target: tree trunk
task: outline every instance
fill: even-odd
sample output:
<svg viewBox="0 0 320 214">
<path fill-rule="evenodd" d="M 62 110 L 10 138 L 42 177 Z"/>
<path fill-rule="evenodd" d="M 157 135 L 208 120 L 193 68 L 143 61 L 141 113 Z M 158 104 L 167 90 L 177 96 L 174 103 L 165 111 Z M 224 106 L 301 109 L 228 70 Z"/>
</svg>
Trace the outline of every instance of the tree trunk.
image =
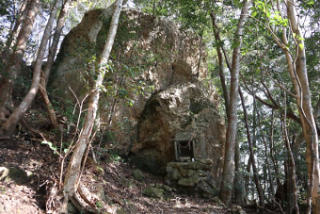
<svg viewBox="0 0 320 214">
<path fill-rule="evenodd" d="M 212 22 L 214 35 L 216 43 L 216 48 L 218 59 L 218 64 L 219 76 L 223 94 L 224 99 L 225 103 L 226 115 L 228 115 L 229 111 L 229 93 L 227 89 L 227 86 L 224 73 L 224 66 L 223 61 L 222 48 L 223 48 L 221 43 L 222 43 L 216 22 L 216 18 L 214 13 L 212 12 L 211 11 L 210 15 Z"/>
<path fill-rule="evenodd" d="M 45 65 L 43 72 L 41 73 L 40 86 L 39 90 L 42 97 L 45 103 L 49 117 L 50 120 L 53 127 L 57 128 L 58 126 L 57 118 L 52 104 L 49 98 L 46 88 L 47 83 L 54 60 L 58 47 L 60 37 L 64 26 L 65 20 L 65 18 L 68 12 L 69 6 L 69 2 L 70 1 L 66 0 L 63 4 L 60 11 L 55 32 L 53 37 L 53 41 L 51 47 L 50 46 L 47 62 Z"/>
<path fill-rule="evenodd" d="M 27 9 L 28 5 L 30 2 L 30 0 L 27 0 L 22 2 L 19 10 L 20 18 L 19 16 L 17 20 L 14 24 L 14 26 L 11 32 L 10 33 L 8 38 L 6 42 L 5 48 L 8 50 L 10 50 L 14 44 L 13 45 L 13 41 L 15 41 L 19 33 L 21 25 L 26 17 Z"/>
<path fill-rule="evenodd" d="M 272 174 L 271 169 L 270 165 L 271 166 L 269 159 L 271 155 L 270 154 L 269 152 L 268 154 L 268 150 L 267 141 L 263 135 L 263 140 L 265 152 L 265 156 L 266 164 L 265 162 L 267 169 L 267 177 L 269 181 L 269 196 L 268 200 L 269 199 L 274 196 L 275 192 L 274 184 L 273 179 L 274 176 Z"/>
<path fill-rule="evenodd" d="M 13 85 L 21 69 L 21 63 L 23 55 L 25 51 L 28 38 L 31 33 L 33 24 L 38 11 L 39 0 L 30 0 L 27 6 L 26 11 L 26 17 L 23 21 L 18 37 L 12 52 L 8 58 L 4 71 L 6 72 L 2 75 L 2 79 L 0 85 L 0 111 L 4 111 L 5 107 L 8 106 L 13 107 L 12 100 L 12 95 Z"/>
<path fill-rule="evenodd" d="M 287 127 L 286 123 L 286 105 L 287 107 L 286 98 L 286 93 L 284 96 L 285 113 L 284 116 L 282 123 L 283 137 L 288 153 L 288 180 L 289 185 L 290 185 L 288 189 L 290 190 L 289 192 L 289 196 L 288 198 L 290 202 L 289 201 L 290 205 L 292 200 L 293 205 L 293 209 L 290 208 L 290 213 L 299 214 L 298 197 L 297 177 L 296 174 L 296 166 L 294 156 L 291 148 L 291 144 L 289 139 Z M 289 182 L 289 178 L 290 180 L 292 182 Z"/>
<path fill-rule="evenodd" d="M 235 146 L 237 131 L 237 115 L 238 93 L 239 81 L 240 59 L 240 50 L 242 42 L 242 36 L 244 25 L 246 21 L 248 14 L 250 0 L 244 0 L 243 5 L 237 28 L 233 42 L 238 45 L 233 50 L 232 64 L 231 75 L 229 107 L 228 121 L 225 150 L 223 171 L 220 192 L 220 197 L 225 204 L 229 205 L 231 200 L 234 178 L 234 168 L 235 170 L 234 161 Z"/>
<path fill-rule="evenodd" d="M 299 214 L 298 197 L 297 177 L 296 174 L 296 166 L 293 153 L 291 149 L 291 147 L 288 135 L 287 130 L 285 123 L 285 121 L 283 121 L 283 136 L 286 146 L 288 153 L 288 185 L 289 183 L 288 190 L 289 190 L 288 193 L 289 195 L 288 200 L 289 204 L 293 204 L 291 206 L 293 205 L 294 206 L 288 210 L 290 210 L 290 214 Z"/>
<path fill-rule="evenodd" d="M 295 0 L 286 0 L 287 14 L 290 24 L 290 28 L 292 32 L 296 46 L 296 58 L 294 61 L 287 47 L 288 43 L 285 32 L 283 30 L 282 39 L 283 44 L 279 44 L 279 41 L 277 42 L 283 50 L 286 56 L 288 66 L 288 70 L 296 93 L 296 101 L 298 108 L 303 131 L 304 137 L 307 145 L 306 154 L 306 159 L 308 171 L 308 183 L 309 185 L 307 197 L 308 208 L 307 213 L 311 213 L 320 214 L 320 208 L 319 169 L 318 135 L 313 113 L 311 102 L 311 94 L 309 86 L 306 64 L 306 57 L 303 36 L 300 30 L 295 8 L 296 2 Z"/>
<path fill-rule="evenodd" d="M 274 169 L 276 176 L 276 182 L 278 187 L 281 186 L 280 177 L 279 179 L 280 173 L 279 168 L 276 158 L 275 160 L 274 151 L 274 110 L 272 110 L 271 121 L 271 122 L 270 139 L 270 155 L 272 163 L 273 163 Z"/>
<path fill-rule="evenodd" d="M 33 72 L 33 75 L 32 84 L 27 94 L 24 98 L 20 104 L 13 112 L 5 123 L 3 124 L 2 129 L 4 130 L 5 134 L 10 135 L 14 130 L 18 122 L 24 114 L 28 109 L 37 93 L 39 87 L 41 71 L 42 61 L 46 50 L 48 39 L 49 41 L 50 34 L 54 20 L 57 14 L 58 8 L 58 0 L 56 0 L 54 3 L 50 16 L 45 29 L 39 49 Z"/>
<path fill-rule="evenodd" d="M 50 48 L 48 57 L 47 62 L 44 67 L 43 71 L 45 79 L 45 83 L 47 83 L 50 73 L 51 68 L 54 62 L 54 61 L 58 48 L 59 41 L 61 36 L 62 32 L 65 22 L 66 17 L 69 11 L 70 5 L 69 7 L 70 1 L 71 0 L 65 0 L 60 11 L 59 16 L 57 22 L 57 24 L 54 35 L 53 36 L 53 40 Z"/>
<path fill-rule="evenodd" d="M 269 149 L 270 153 L 268 153 L 268 149 L 267 140 L 264 134 L 262 137 L 262 139 L 264 146 L 265 152 L 264 150 L 265 156 L 265 163 L 267 170 L 266 177 L 265 181 L 269 180 L 270 185 L 269 186 L 269 200 L 272 196 L 273 197 L 275 192 L 274 191 L 273 179 L 271 179 L 275 176 L 272 176 L 269 159 L 271 156 L 271 152 Z M 259 110 L 257 110 L 257 114 L 258 126 L 261 127 L 262 127 L 261 120 L 261 116 Z M 273 125 L 273 111 L 272 113 L 272 127 Z M 272 130 L 272 136 L 273 134 L 273 128 Z M 255 101 L 255 105 L 256 107 L 256 103 Z M 272 137 L 273 139 L 273 136 Z M 271 197 L 270 196 L 271 194 Z"/>
<path fill-rule="evenodd" d="M 95 69 L 97 74 L 97 79 L 92 89 L 92 92 L 89 99 L 89 105 L 87 113 L 81 133 L 77 142 L 68 166 L 65 177 L 64 184 L 64 189 L 63 189 L 65 200 L 62 208 L 62 212 L 66 213 L 68 200 L 74 197 L 77 189 L 77 185 L 80 174 L 80 169 L 83 156 L 89 142 L 96 117 L 101 87 L 102 86 L 105 73 L 105 69 L 103 68 L 107 63 L 110 55 L 117 29 L 122 6 L 123 0 L 118 0 L 114 11 L 107 39 L 105 44 L 101 55 L 97 57 Z"/>
<path fill-rule="evenodd" d="M 248 201 L 249 195 L 249 188 L 250 180 L 250 176 L 249 176 L 251 172 L 251 160 L 250 156 L 249 156 L 246 166 L 246 174 L 244 178 L 245 188 L 245 197 Z"/>
<path fill-rule="evenodd" d="M 55 111 L 52 104 L 50 100 L 46 89 L 44 85 L 45 85 L 45 81 L 43 75 L 41 75 L 40 82 L 39 90 L 42 97 L 44 101 L 48 114 L 52 127 L 57 128 L 58 128 L 59 125 L 58 122 Z"/>
<path fill-rule="evenodd" d="M 244 115 L 244 120 L 247 134 L 247 138 L 249 146 L 250 157 L 252 165 L 253 172 L 254 182 L 255 183 L 259 198 L 259 202 L 260 206 L 264 207 L 264 195 L 262 187 L 260 182 L 259 179 L 258 171 L 256 165 L 253 149 L 253 144 L 251 140 L 250 130 L 248 122 L 248 119 L 247 112 L 243 96 L 241 89 L 239 87 L 239 92 L 242 106 Z M 255 118 L 256 110 L 256 109 L 254 106 L 254 111 L 253 113 Z M 252 132 L 255 132 L 255 128 L 256 124 L 254 122 L 254 131 Z M 255 136 L 255 133 L 252 134 Z M 255 137 L 252 139 L 255 140 Z"/>
<path fill-rule="evenodd" d="M 235 203 L 240 205 L 244 205 L 245 203 L 245 196 L 244 191 L 243 178 L 240 167 L 240 149 L 238 140 L 236 141 L 235 152 L 235 170 L 234 189 L 234 193 Z"/>
</svg>

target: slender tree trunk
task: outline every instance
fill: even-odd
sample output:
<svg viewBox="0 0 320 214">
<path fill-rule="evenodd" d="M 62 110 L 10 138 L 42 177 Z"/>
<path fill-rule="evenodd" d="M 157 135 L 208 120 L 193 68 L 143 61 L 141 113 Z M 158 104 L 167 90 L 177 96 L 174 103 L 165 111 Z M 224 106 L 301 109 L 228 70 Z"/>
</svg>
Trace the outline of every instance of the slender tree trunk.
<svg viewBox="0 0 320 214">
<path fill-rule="evenodd" d="M 272 176 L 269 159 L 271 156 L 271 152 L 269 149 L 270 153 L 268 153 L 268 148 L 267 141 L 265 135 L 264 136 L 263 134 L 262 139 L 264 146 L 265 152 L 264 150 L 265 156 L 265 164 L 267 169 L 266 181 L 268 180 L 270 184 L 269 187 L 269 198 L 270 200 L 270 195 L 274 196 L 274 187 L 272 178 L 275 176 Z M 259 112 L 259 110 L 257 110 L 257 114 L 258 126 L 261 127 L 262 127 L 261 120 L 261 116 Z M 273 111 L 272 113 L 272 121 L 273 119 Z M 272 130 L 272 134 L 273 135 L 273 132 Z M 274 137 L 272 136 L 272 138 Z M 255 104 L 256 106 L 256 103 Z M 273 121 L 272 122 L 273 124 Z"/>
<path fill-rule="evenodd" d="M 22 2 L 19 10 L 20 18 L 19 16 L 17 20 L 14 24 L 14 26 L 11 32 L 10 33 L 8 38 L 6 42 L 6 46 L 5 46 L 7 50 L 10 50 L 11 47 L 14 46 L 13 41 L 16 41 L 16 39 L 19 33 L 19 29 L 21 29 L 21 25 L 26 17 L 26 13 L 27 7 L 30 2 L 30 0 L 27 0 Z"/>
<path fill-rule="evenodd" d="M 280 173 L 279 168 L 276 158 L 275 160 L 274 151 L 275 153 L 274 148 L 274 110 L 272 110 L 271 121 L 271 122 L 270 139 L 270 155 L 274 168 L 275 173 L 276 175 L 276 179 L 277 187 L 279 187 L 281 186 L 280 177 L 279 179 Z"/>
<path fill-rule="evenodd" d="M 290 210 L 290 214 L 299 214 L 298 197 L 297 177 L 296 174 L 296 166 L 293 153 L 291 149 L 291 147 L 288 135 L 287 130 L 285 123 L 285 121 L 283 121 L 283 135 L 286 146 L 288 153 L 288 191 L 288 201 L 291 205 L 292 204 L 289 210 Z"/>
<path fill-rule="evenodd" d="M 222 46 L 220 36 L 216 22 L 216 18 L 214 13 L 212 12 L 211 11 L 210 15 L 212 22 L 214 35 L 216 43 L 216 48 L 218 59 L 218 66 L 220 81 L 222 89 L 224 99 L 225 103 L 226 114 L 228 118 L 229 106 L 229 102 L 230 104 L 229 97 L 229 93 L 228 91 L 224 73 L 224 66 L 223 61 Z"/>
<path fill-rule="evenodd" d="M 244 176 L 245 192 L 245 198 L 248 199 L 249 197 L 249 188 L 250 180 L 250 176 L 249 176 L 251 172 L 251 157 L 249 156 L 246 166 L 246 175 Z"/>
<path fill-rule="evenodd" d="M 290 186 L 291 182 L 290 175 L 289 163 L 288 159 L 286 160 L 284 160 L 285 179 L 285 182 L 283 186 L 285 187 L 285 191 L 283 191 L 284 199 L 283 197 L 283 202 L 282 206 L 285 207 L 286 207 L 286 213 L 289 214 L 292 207 L 291 202 L 292 202 L 291 198 Z"/>
<path fill-rule="evenodd" d="M 302 33 L 301 32 L 299 26 L 295 8 L 296 2 L 295 0 L 286 0 L 287 14 L 290 24 L 290 28 L 293 35 L 296 46 L 296 58 L 294 61 L 288 49 L 288 43 L 285 30 L 283 30 L 282 37 L 282 41 L 274 35 L 273 36 L 277 44 L 281 47 L 285 54 L 289 72 L 296 94 L 296 101 L 298 108 L 304 136 L 307 145 L 306 154 L 306 158 L 308 173 L 308 187 L 307 202 L 308 206 L 307 213 L 311 213 L 320 214 L 320 189 L 319 185 L 320 181 L 319 166 L 318 135 L 313 113 L 311 102 L 311 95 L 307 73 L 305 47 Z M 279 0 L 278 2 L 278 8 L 280 12 Z"/>
<path fill-rule="evenodd" d="M 247 138 L 249 146 L 250 157 L 252 165 L 254 180 L 257 190 L 258 193 L 260 206 L 264 206 L 264 195 L 263 191 L 259 178 L 258 171 L 256 165 L 253 149 L 253 144 L 251 140 L 250 130 L 248 122 L 248 119 L 247 112 L 243 96 L 241 89 L 239 87 L 239 92 L 242 106 L 244 115 L 244 118 L 247 135 Z M 253 114 L 255 115 L 256 113 L 255 106 Z M 254 131 L 252 132 L 255 132 L 255 127 L 256 125 L 254 123 Z M 255 140 L 255 136 L 253 139 Z"/>
<path fill-rule="evenodd" d="M 58 128 L 59 125 L 58 122 L 56 114 L 52 104 L 49 98 L 46 88 L 44 87 L 45 83 L 44 77 L 42 76 L 41 76 L 39 88 L 40 93 L 44 101 L 48 114 L 51 124 L 54 128 Z"/>
<path fill-rule="evenodd" d="M 267 179 L 265 179 L 269 181 L 269 199 L 274 196 L 275 192 L 274 184 L 273 182 L 273 178 L 274 176 L 272 174 L 271 169 L 270 165 L 271 166 L 269 159 L 270 155 L 270 153 L 268 153 L 268 149 L 267 142 L 265 138 L 266 137 L 263 137 L 263 140 L 265 151 L 266 164 L 265 162 L 267 169 Z"/>
<path fill-rule="evenodd" d="M 8 61 L 4 70 L 6 72 L 2 76 L 2 80 L 0 84 L 0 111 L 4 111 L 5 107 L 8 106 L 13 107 L 12 99 L 12 95 L 13 85 L 21 69 L 21 63 L 23 55 L 25 51 L 28 38 L 31 33 L 33 24 L 38 11 L 39 0 L 31 0 L 27 6 L 26 11 L 26 17 L 23 21 L 23 23 L 15 44 L 13 51 L 8 58 Z"/>
<path fill-rule="evenodd" d="M 69 6 L 69 1 L 65 0 L 61 8 L 57 22 L 57 24 L 55 32 L 53 37 L 53 41 L 49 50 L 49 53 L 48 58 L 43 71 L 41 74 L 40 85 L 39 91 L 45 103 L 49 117 L 50 120 L 53 127 L 57 128 L 58 126 L 57 118 L 52 104 L 49 98 L 46 88 L 47 83 L 54 60 L 58 47 L 60 37 L 64 26 L 65 20 L 65 18 L 68 12 Z"/>
<path fill-rule="evenodd" d="M 64 0 L 64 2 L 60 11 L 59 16 L 57 22 L 57 24 L 50 49 L 49 48 L 49 53 L 48 58 L 43 70 L 45 82 L 46 84 L 43 86 L 46 86 L 50 73 L 52 66 L 54 62 L 55 57 L 57 53 L 59 42 L 63 29 L 65 23 L 66 17 L 69 11 L 70 5 L 69 7 L 70 1 L 71 0 Z"/>
<path fill-rule="evenodd" d="M 312 212 L 316 214 L 320 214 L 320 191 L 319 182 L 320 184 L 319 164 L 318 135 L 311 102 L 311 96 L 306 65 L 306 58 L 304 40 L 299 27 L 299 23 L 295 8 L 296 2 L 295 0 L 286 0 L 285 3 L 287 11 L 287 16 L 290 23 L 289 27 L 293 36 L 296 47 L 295 55 L 295 61 L 293 58 L 288 48 L 289 46 L 285 28 L 282 29 L 282 39 L 278 38 L 269 25 L 269 31 L 271 31 L 274 40 L 283 51 L 286 57 L 288 68 L 288 72 L 294 87 L 296 99 L 296 103 L 298 107 L 304 138 L 306 142 L 306 158 L 308 173 L 308 182 L 307 205 L 307 214 Z M 280 3 L 279 0 L 277 2 L 278 11 L 281 13 Z"/>
<path fill-rule="evenodd" d="M 234 191 L 235 203 L 240 205 L 244 205 L 245 203 L 244 196 L 244 191 L 243 178 L 240 167 L 240 149 L 238 140 L 236 141 L 235 154 L 235 172 L 234 187 Z"/>
<path fill-rule="evenodd" d="M 80 169 L 83 156 L 89 142 L 92 132 L 98 108 L 98 105 L 101 87 L 102 86 L 105 73 L 105 69 L 100 69 L 107 64 L 111 51 L 114 41 L 117 30 L 123 0 L 118 0 L 114 11 L 107 39 L 105 44 L 101 55 L 97 57 L 95 69 L 97 74 L 97 79 L 92 89 L 93 89 L 89 99 L 89 105 L 87 113 L 81 133 L 77 142 L 68 166 L 65 177 L 64 184 L 64 189 L 63 189 L 65 200 L 62 208 L 62 212 L 66 214 L 68 199 L 71 199 L 75 194 L 77 189 L 78 189 L 77 185 L 80 174 Z"/>
<path fill-rule="evenodd" d="M 231 74 L 230 95 L 230 102 L 228 118 L 228 124 L 227 129 L 225 150 L 223 171 L 220 192 L 220 197 L 225 204 L 229 205 L 231 200 L 234 178 L 234 168 L 235 170 L 234 161 L 235 146 L 237 131 L 237 114 L 238 94 L 239 82 L 240 60 L 240 50 L 242 42 L 242 37 L 244 25 L 246 21 L 248 16 L 249 6 L 250 0 L 244 0 L 243 5 L 237 28 L 233 42 L 238 46 L 233 49 L 232 64 Z"/>
<path fill-rule="evenodd" d="M 48 40 L 49 40 L 50 34 L 54 20 L 57 14 L 58 8 L 58 0 L 56 0 L 54 3 L 51 13 L 44 32 L 41 43 L 39 48 L 37 57 L 33 72 L 33 75 L 32 84 L 27 94 L 24 98 L 20 104 L 13 112 L 8 119 L 3 125 L 2 128 L 6 134 L 10 135 L 14 130 L 18 122 L 24 114 L 27 111 L 35 97 L 39 88 L 41 70 L 42 62 L 46 49 Z"/>
<path fill-rule="evenodd" d="M 284 116 L 282 123 L 283 136 L 284 140 L 288 153 L 288 169 L 289 175 L 288 179 L 289 187 L 291 191 L 289 191 L 289 196 L 288 198 L 291 204 L 291 196 L 292 198 L 293 206 L 293 210 L 290 209 L 290 213 L 299 214 L 298 197 L 297 179 L 296 172 L 296 168 L 294 156 L 291 148 L 291 144 L 289 139 L 287 127 L 286 122 L 286 105 L 287 107 L 286 100 L 286 93 L 284 96 L 285 113 Z"/>
</svg>

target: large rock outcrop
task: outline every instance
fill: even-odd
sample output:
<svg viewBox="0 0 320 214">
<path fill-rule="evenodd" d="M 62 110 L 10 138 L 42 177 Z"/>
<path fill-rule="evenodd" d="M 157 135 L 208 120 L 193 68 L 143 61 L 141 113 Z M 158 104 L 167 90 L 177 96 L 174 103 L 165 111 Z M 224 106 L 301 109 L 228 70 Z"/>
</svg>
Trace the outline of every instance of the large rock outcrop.
<svg viewBox="0 0 320 214">
<path fill-rule="evenodd" d="M 191 31 L 181 31 L 177 25 L 169 20 L 129 9 L 124 9 L 121 16 L 118 30 L 111 55 L 112 72 L 108 72 L 105 83 L 106 92 L 101 98 L 99 115 L 103 122 L 112 123 L 111 127 L 115 130 L 123 130 L 123 132 L 130 132 L 134 129 L 147 101 L 151 95 L 157 91 L 163 90 L 173 84 L 195 80 L 203 80 L 207 74 L 205 49 L 200 38 Z M 49 83 L 50 90 L 57 101 L 63 103 L 65 108 L 67 100 L 72 100 L 65 112 L 72 112 L 76 101 L 72 90 L 80 101 L 88 93 L 92 77 L 90 70 L 96 55 L 100 53 L 102 44 L 105 41 L 113 10 L 109 9 L 98 9 L 87 12 L 80 23 L 68 33 L 63 41 L 60 52 L 55 63 Z M 128 144 L 132 139 L 131 134 L 115 133 L 115 137 L 120 144 Z M 215 90 L 210 90 L 209 96 L 213 97 Z M 110 113 L 112 113 L 112 120 L 110 120 Z"/>
<path fill-rule="evenodd" d="M 178 25 L 167 19 L 157 17 L 130 9 L 125 9 L 122 13 L 117 34 L 111 55 L 111 66 L 105 80 L 105 93 L 101 95 L 99 115 L 102 129 L 104 125 L 112 134 L 112 143 L 121 149 L 128 148 L 137 164 L 142 163 L 143 168 L 164 173 L 166 164 L 174 159 L 173 139 L 178 138 L 193 139 L 195 146 L 195 159 L 207 158 L 212 160 L 214 169 L 212 173 L 215 178 L 219 176 L 222 161 L 225 130 L 222 118 L 218 114 L 218 106 L 217 96 L 210 82 L 205 88 L 201 82 L 206 78 L 207 72 L 205 48 L 200 38 L 191 31 L 181 31 Z M 91 71 L 96 55 L 101 52 L 101 47 L 105 40 L 111 19 L 112 8 L 92 10 L 86 13 L 82 20 L 65 38 L 54 66 L 53 74 L 49 82 L 51 93 L 58 102 L 62 102 L 66 112 L 72 111 L 75 105 L 74 95 L 80 100 L 88 93 L 93 77 Z M 71 104 L 67 103 L 68 100 L 74 100 Z"/>
<path fill-rule="evenodd" d="M 156 91 L 163 90 L 172 84 L 194 80 L 201 80 L 205 78 L 207 73 L 204 48 L 200 38 L 190 31 L 180 31 L 177 25 L 170 21 L 133 10 L 125 9 L 120 18 L 120 23 L 115 42 L 111 55 L 113 71 L 107 74 L 105 86 L 108 92 L 101 98 L 100 117 L 106 122 L 111 112 L 114 111 L 112 115 L 113 126 L 118 130 L 122 127 L 131 127 L 135 126 L 147 100 Z M 91 77 L 90 68 L 97 53 L 98 54 L 105 39 L 113 11 L 109 8 L 94 10 L 87 12 L 82 20 L 65 38 L 62 44 L 61 50 L 54 66 L 54 71 L 49 84 L 56 99 L 65 103 L 67 97 L 74 101 L 69 107 L 73 109 L 75 100 L 70 88 L 74 91 L 80 101 L 88 91 Z M 129 143 L 130 139 L 126 138 L 118 141 Z M 210 96 L 215 93 L 211 90 Z"/>
</svg>

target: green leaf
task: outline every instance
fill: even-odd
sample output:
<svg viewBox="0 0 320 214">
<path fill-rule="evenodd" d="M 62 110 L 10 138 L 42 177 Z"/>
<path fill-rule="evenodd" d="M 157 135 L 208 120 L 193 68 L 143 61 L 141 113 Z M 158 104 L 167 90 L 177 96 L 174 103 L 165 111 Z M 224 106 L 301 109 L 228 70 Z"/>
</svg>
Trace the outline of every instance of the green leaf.
<svg viewBox="0 0 320 214">
<path fill-rule="evenodd" d="M 271 16 L 271 14 L 269 10 L 265 10 L 266 15 L 269 19 Z"/>
<path fill-rule="evenodd" d="M 54 154 L 58 154 L 59 156 L 59 153 L 57 151 L 57 147 L 52 144 L 53 143 L 45 140 L 41 142 L 41 144 L 48 145 L 51 150 L 52 150 Z"/>
<path fill-rule="evenodd" d="M 309 0 L 309 2 L 308 0 L 306 4 L 309 6 L 313 6 L 315 2 L 313 1 L 315 0 Z"/>
<path fill-rule="evenodd" d="M 251 15 L 252 17 L 256 17 L 257 15 L 257 11 L 253 11 Z"/>
</svg>

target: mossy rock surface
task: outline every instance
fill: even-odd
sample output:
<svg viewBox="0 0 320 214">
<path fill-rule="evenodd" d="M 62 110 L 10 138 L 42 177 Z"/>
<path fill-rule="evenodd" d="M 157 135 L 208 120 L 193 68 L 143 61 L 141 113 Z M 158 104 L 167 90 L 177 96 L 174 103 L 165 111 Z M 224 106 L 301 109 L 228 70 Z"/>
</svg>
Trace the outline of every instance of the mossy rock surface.
<svg viewBox="0 0 320 214">
<path fill-rule="evenodd" d="M 22 185 L 28 183 L 30 180 L 30 176 L 22 169 L 18 167 L 2 167 L 2 170 L 1 179 L 5 181 L 3 182 L 14 182 L 19 185 Z"/>
<path fill-rule="evenodd" d="M 132 175 L 137 181 L 142 181 L 145 177 L 142 171 L 138 169 L 134 169 L 136 170 L 133 170 Z"/>
<path fill-rule="evenodd" d="M 164 189 L 158 187 L 148 186 L 144 189 L 143 193 L 145 196 L 155 198 L 163 198 L 164 196 Z"/>
<path fill-rule="evenodd" d="M 205 163 L 197 161 L 193 162 L 172 162 L 168 163 L 168 167 L 177 168 L 185 170 L 187 169 L 194 170 L 210 170 L 212 166 L 212 165 Z M 187 173 L 189 172 L 184 172 Z"/>
<path fill-rule="evenodd" d="M 178 185 L 187 187 L 191 187 L 195 186 L 198 182 L 199 181 L 199 177 L 195 176 L 193 177 L 186 178 L 182 178 L 178 181 Z"/>
</svg>

